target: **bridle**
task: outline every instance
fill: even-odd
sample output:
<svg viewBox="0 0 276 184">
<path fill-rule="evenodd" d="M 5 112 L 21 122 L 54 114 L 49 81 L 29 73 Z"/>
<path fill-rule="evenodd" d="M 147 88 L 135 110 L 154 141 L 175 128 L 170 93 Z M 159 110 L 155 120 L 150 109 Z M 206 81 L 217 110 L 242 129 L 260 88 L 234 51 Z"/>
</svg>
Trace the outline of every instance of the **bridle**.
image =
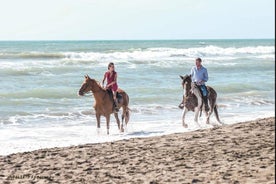
<svg viewBox="0 0 276 184">
<path fill-rule="evenodd" d="M 83 84 L 83 85 L 79 91 L 84 94 L 87 94 L 89 92 L 84 93 L 84 91 L 88 88 L 89 84 L 87 81 Z M 100 85 L 98 90 L 95 90 L 91 89 L 92 93 L 97 93 L 102 90 L 101 89 L 101 88 Z"/>
<path fill-rule="evenodd" d="M 79 91 L 80 92 L 84 95 L 85 94 L 87 94 L 83 92 L 87 89 L 88 85 L 88 84 L 89 83 L 85 82 Z"/>
</svg>

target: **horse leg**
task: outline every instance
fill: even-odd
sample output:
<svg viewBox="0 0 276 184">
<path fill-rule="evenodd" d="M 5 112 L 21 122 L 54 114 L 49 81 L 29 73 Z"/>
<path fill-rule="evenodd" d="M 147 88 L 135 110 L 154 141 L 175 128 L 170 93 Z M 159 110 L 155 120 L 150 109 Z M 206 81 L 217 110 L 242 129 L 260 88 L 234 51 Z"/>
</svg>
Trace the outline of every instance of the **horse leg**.
<svg viewBox="0 0 276 184">
<path fill-rule="evenodd" d="M 199 113 L 201 117 L 201 115 L 203 106 L 202 96 L 201 98 L 200 93 L 198 89 L 196 94 L 195 94 L 197 98 L 198 102 L 198 104 L 196 108 L 195 106 L 195 111 L 194 122 L 199 126 L 200 126 L 198 122 Z"/>
<path fill-rule="evenodd" d="M 200 110 L 200 106 L 199 106 L 195 108 L 195 113 L 194 122 L 199 126 L 200 126 L 198 122 L 199 113 L 201 109 Z"/>
<path fill-rule="evenodd" d="M 214 109 L 212 106 L 207 114 L 206 120 L 206 124 L 207 124 L 211 123 L 208 121 L 210 121 L 210 117 L 213 112 L 213 108 Z"/>
<path fill-rule="evenodd" d="M 121 119 L 123 125 L 123 123 L 125 118 L 124 111 L 121 116 Z"/>
<path fill-rule="evenodd" d="M 97 113 L 96 115 L 97 123 L 97 128 L 100 128 L 100 114 Z"/>
<path fill-rule="evenodd" d="M 214 104 L 214 102 L 210 99 L 209 98 L 210 110 L 208 112 L 204 109 L 206 117 L 206 124 L 207 124 L 211 123 L 208 121 L 210 121 L 210 117 L 213 112 Z"/>
<path fill-rule="evenodd" d="M 102 114 L 96 113 L 97 125 L 97 133 L 100 134 L 101 122 L 101 115 Z"/>
<path fill-rule="evenodd" d="M 123 132 L 124 132 L 124 128 L 123 124 L 124 120 L 124 115 L 122 113 L 122 121 L 120 127 L 120 131 Z"/>
<path fill-rule="evenodd" d="M 100 129 L 100 114 L 98 113 L 96 113 L 97 127 L 97 132 L 99 135 Z"/>
<path fill-rule="evenodd" d="M 121 120 L 120 131 L 123 132 L 124 132 L 124 120 L 125 122 L 125 126 L 126 126 L 126 122 L 125 119 L 126 117 L 126 107 L 125 106 L 121 107 L 123 108 L 123 111 L 121 116 Z"/>
<path fill-rule="evenodd" d="M 121 118 L 122 118 L 121 121 L 122 119 L 121 123 L 122 121 L 121 126 L 120 128 L 122 129 L 120 129 L 122 133 L 123 131 L 124 133 L 124 127 L 123 126 L 125 118 L 125 112 L 123 111 Z M 125 123 L 125 125 L 126 125 L 126 124 Z"/>
<path fill-rule="evenodd" d="M 188 111 L 188 110 L 184 105 L 182 113 L 182 124 L 184 127 L 185 128 L 189 127 L 188 126 L 185 122 L 185 116 Z"/>
<path fill-rule="evenodd" d="M 197 105 L 194 109 L 195 111 L 194 122 L 200 126 L 198 123 L 198 122 L 199 112 L 201 117 L 202 110 L 203 104 L 204 106 L 202 96 L 200 91 L 201 89 L 200 90 L 197 86 L 194 90 L 194 95 L 196 96 L 197 104 Z"/>
<path fill-rule="evenodd" d="M 109 131 L 110 119 L 110 115 L 108 115 L 106 117 L 107 129 L 107 133 L 109 136 Z"/>
<path fill-rule="evenodd" d="M 115 118 L 118 126 L 119 131 L 120 129 L 120 121 L 118 115 L 118 113 L 114 113 Z"/>
</svg>

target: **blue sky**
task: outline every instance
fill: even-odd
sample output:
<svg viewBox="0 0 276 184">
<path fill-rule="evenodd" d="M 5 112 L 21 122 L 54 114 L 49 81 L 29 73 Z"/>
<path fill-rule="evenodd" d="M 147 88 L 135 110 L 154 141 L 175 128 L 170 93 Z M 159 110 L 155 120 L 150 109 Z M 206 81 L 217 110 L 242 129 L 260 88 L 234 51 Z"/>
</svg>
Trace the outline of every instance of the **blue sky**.
<svg viewBox="0 0 276 184">
<path fill-rule="evenodd" d="M 240 39 L 247 38 L 274 38 L 275 28 L 275 17 L 274 0 L 23 0 L 0 0 L 0 20 L 1 24 L 0 33 L 0 40 L 92 40 L 157 39 L 227 39 L 236 38 Z"/>
</svg>

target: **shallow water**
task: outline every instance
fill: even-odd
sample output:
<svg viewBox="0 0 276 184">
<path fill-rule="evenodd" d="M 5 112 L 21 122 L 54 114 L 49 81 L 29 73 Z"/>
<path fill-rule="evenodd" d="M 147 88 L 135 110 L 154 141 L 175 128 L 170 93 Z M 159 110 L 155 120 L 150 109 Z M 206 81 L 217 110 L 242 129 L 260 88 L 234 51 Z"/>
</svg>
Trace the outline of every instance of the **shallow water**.
<svg viewBox="0 0 276 184">
<path fill-rule="evenodd" d="M 199 57 L 203 58 L 203 65 L 208 68 L 209 78 L 207 84 L 213 87 L 218 93 L 219 114 L 223 122 L 227 124 L 270 116 L 274 116 L 275 108 L 275 49 L 274 40 L 168 40 L 164 41 L 63 41 L 23 42 L 0 42 L 0 148 L 0 154 L 7 154 L 20 151 L 24 151 L 47 147 L 64 146 L 95 142 L 111 141 L 133 137 L 141 137 L 196 130 L 194 129 L 212 127 L 212 125 L 205 125 L 204 118 L 200 118 L 200 126 L 193 123 L 193 112 L 188 113 L 187 118 L 189 129 L 181 128 L 181 111 L 177 106 L 181 101 L 183 92 L 179 75 L 189 74 L 191 68 L 194 64 L 194 58 Z M 101 80 L 109 62 L 114 62 L 118 73 L 118 81 L 119 87 L 125 90 L 130 96 L 131 117 L 127 132 L 119 135 L 114 118 L 111 119 L 111 135 L 107 137 L 104 120 L 102 124 L 102 131 L 99 136 L 96 131 L 96 122 L 92 105 L 94 101 L 91 94 L 81 98 L 77 94 L 86 73 L 97 80 Z M 211 123 L 216 124 L 214 116 L 212 116 Z"/>
</svg>

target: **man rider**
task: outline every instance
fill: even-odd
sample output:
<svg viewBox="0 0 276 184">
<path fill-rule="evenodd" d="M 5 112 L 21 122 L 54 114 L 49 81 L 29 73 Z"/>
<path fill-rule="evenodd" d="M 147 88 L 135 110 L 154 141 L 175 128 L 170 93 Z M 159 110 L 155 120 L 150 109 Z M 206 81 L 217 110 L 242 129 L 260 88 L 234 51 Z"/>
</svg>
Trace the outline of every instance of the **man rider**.
<svg viewBox="0 0 276 184">
<path fill-rule="evenodd" d="M 208 81 L 208 73 L 206 68 L 202 66 L 202 62 L 201 58 L 196 58 L 195 62 L 195 66 L 193 66 L 191 70 L 191 74 L 192 82 L 193 82 L 197 85 L 201 92 L 203 99 L 204 104 L 205 106 L 205 110 L 208 111 L 209 111 L 208 100 L 208 92 L 206 87 L 204 83 Z"/>
</svg>

